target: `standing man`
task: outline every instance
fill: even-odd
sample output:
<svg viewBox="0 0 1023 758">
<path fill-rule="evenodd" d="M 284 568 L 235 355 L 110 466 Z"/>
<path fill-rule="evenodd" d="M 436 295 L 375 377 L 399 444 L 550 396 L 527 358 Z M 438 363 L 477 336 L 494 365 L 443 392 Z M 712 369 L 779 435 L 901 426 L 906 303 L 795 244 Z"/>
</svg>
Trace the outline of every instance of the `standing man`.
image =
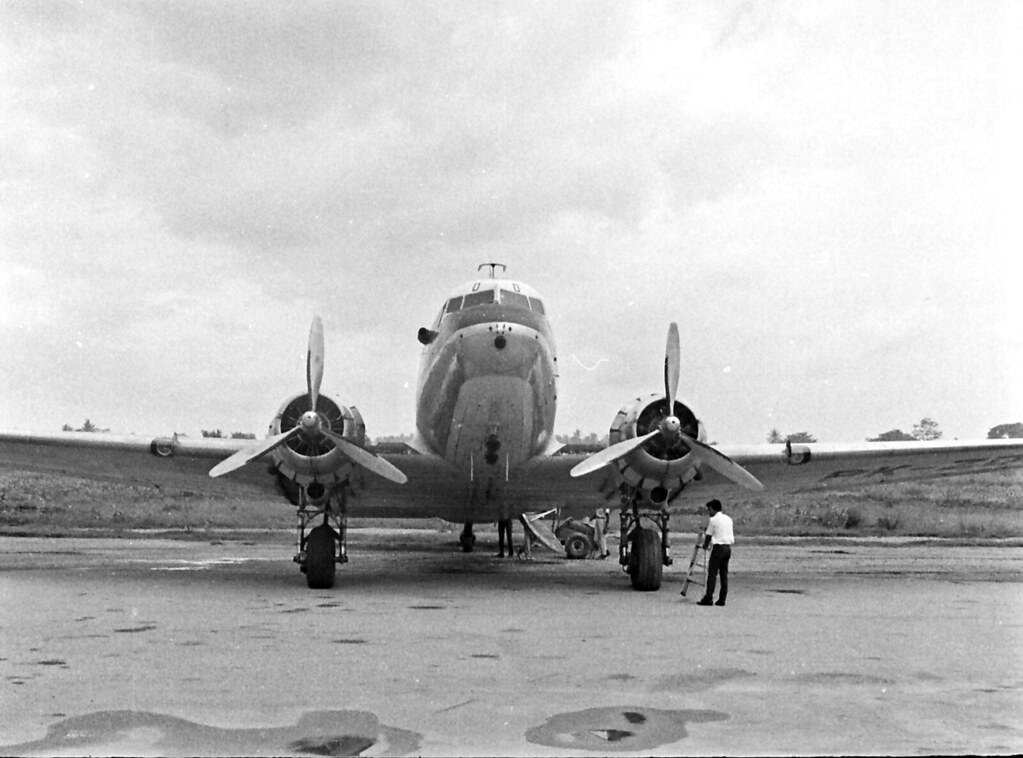
<svg viewBox="0 0 1023 758">
<path fill-rule="evenodd" d="M 714 499 L 705 504 L 710 518 L 705 532 L 704 549 L 711 549 L 708 562 L 706 590 L 698 605 L 707 606 L 712 605 L 725 606 L 728 589 L 728 567 L 731 554 L 731 547 L 734 542 L 733 520 L 723 512 L 720 500 Z M 720 574 L 721 587 L 717 602 L 713 604 L 713 595 L 718 574 Z"/>
<path fill-rule="evenodd" d="M 607 544 L 606 533 L 610 512 L 608 508 L 601 507 L 596 510 L 593 522 L 595 533 L 595 547 L 599 554 L 598 559 L 606 559 L 609 554 Z"/>
<path fill-rule="evenodd" d="M 502 503 L 499 509 L 498 531 L 499 545 L 499 552 L 497 557 L 504 557 L 504 551 L 505 539 L 507 539 L 508 547 L 508 557 L 511 558 L 514 554 L 514 547 L 512 535 L 512 524 L 510 510 L 506 504 Z"/>
<path fill-rule="evenodd" d="M 534 539 L 531 533 L 527 522 L 527 518 L 525 514 L 519 514 L 519 520 L 523 528 L 523 542 L 518 551 L 518 557 L 527 560 L 531 560 L 532 556 L 531 552 Z"/>
</svg>

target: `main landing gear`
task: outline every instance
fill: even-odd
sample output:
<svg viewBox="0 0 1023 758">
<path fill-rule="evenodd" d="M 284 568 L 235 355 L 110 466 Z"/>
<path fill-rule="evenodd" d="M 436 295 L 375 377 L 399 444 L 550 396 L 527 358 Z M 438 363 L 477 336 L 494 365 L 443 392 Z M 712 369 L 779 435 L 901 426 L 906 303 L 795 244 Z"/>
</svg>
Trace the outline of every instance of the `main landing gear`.
<svg viewBox="0 0 1023 758">
<path fill-rule="evenodd" d="M 347 562 L 347 517 L 343 490 L 335 489 L 320 506 L 311 502 L 304 487 L 300 492 L 298 540 L 298 552 L 293 559 L 306 576 L 309 589 L 329 589 L 334 585 L 336 565 Z M 322 517 L 322 523 L 308 530 L 309 524 Z"/>
<path fill-rule="evenodd" d="M 623 506 L 620 512 L 620 535 L 619 562 L 630 576 L 632 587 L 638 591 L 655 591 L 660 588 L 664 566 L 670 566 L 673 562 L 670 553 L 668 521 L 670 516 L 665 509 L 652 510 L 640 508 L 637 495 L 623 496 Z"/>
</svg>

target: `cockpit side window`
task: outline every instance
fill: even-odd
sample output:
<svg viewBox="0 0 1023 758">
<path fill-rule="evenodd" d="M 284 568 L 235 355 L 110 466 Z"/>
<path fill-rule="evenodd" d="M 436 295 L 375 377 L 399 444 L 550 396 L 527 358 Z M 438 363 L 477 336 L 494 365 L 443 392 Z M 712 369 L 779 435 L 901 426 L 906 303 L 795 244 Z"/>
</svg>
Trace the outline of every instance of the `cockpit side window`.
<svg viewBox="0 0 1023 758">
<path fill-rule="evenodd" d="M 545 310 L 542 301 L 537 298 L 528 297 L 529 305 L 530 309 L 535 312 L 541 315 L 545 315 Z"/>
<path fill-rule="evenodd" d="M 463 302 L 462 308 L 470 308 L 476 306 L 495 303 L 495 291 L 492 289 L 488 289 L 471 293 L 465 296 Z"/>
<path fill-rule="evenodd" d="M 462 307 L 462 296 L 457 296 L 450 299 L 447 303 L 444 309 L 444 313 L 447 314 L 453 313 L 459 311 Z"/>
<path fill-rule="evenodd" d="M 508 305 L 529 310 L 529 300 L 527 296 L 507 290 L 500 290 L 501 302 L 504 305 Z"/>
</svg>

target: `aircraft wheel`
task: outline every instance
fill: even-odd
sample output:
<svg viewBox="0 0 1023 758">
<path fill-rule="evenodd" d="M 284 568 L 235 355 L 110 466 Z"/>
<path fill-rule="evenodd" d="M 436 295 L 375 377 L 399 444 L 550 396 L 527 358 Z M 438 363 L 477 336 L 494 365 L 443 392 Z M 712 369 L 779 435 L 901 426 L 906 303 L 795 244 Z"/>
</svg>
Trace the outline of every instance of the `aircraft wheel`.
<svg viewBox="0 0 1023 758">
<path fill-rule="evenodd" d="M 661 582 L 663 565 L 662 560 L 660 536 L 653 530 L 645 528 L 637 528 L 630 537 L 631 545 L 628 568 L 633 589 L 640 591 L 655 591 L 659 589 Z"/>
<path fill-rule="evenodd" d="M 309 588 L 316 589 L 327 589 L 333 587 L 335 576 L 336 539 L 332 530 L 327 525 L 322 525 L 311 530 L 306 541 L 306 563 L 305 570 Z"/>
<path fill-rule="evenodd" d="M 565 542 L 565 550 L 567 558 L 572 559 L 581 559 L 585 558 L 591 553 L 593 546 L 591 542 L 586 535 L 577 532 L 568 536 Z"/>
</svg>

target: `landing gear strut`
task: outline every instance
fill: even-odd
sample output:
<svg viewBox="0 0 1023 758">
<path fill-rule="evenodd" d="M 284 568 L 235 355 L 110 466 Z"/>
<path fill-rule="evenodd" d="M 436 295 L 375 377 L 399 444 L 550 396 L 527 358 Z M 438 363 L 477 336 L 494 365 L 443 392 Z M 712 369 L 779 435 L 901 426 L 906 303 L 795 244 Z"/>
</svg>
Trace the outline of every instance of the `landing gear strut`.
<svg viewBox="0 0 1023 758">
<path fill-rule="evenodd" d="M 306 575 L 308 586 L 312 589 L 329 589 L 334 585 L 336 564 L 347 562 L 347 516 L 343 490 L 339 488 L 332 491 L 322 505 L 310 503 L 306 490 L 301 488 L 298 512 L 299 521 L 298 536 L 298 552 L 293 559 Z M 309 530 L 309 524 L 322 516 L 322 523 Z"/>
<path fill-rule="evenodd" d="M 655 591 L 660 588 L 664 566 L 672 566 L 673 560 L 670 555 L 669 532 L 669 513 L 665 510 L 641 510 L 636 495 L 622 495 L 623 506 L 620 512 L 620 535 L 619 562 L 630 576 L 632 587 L 638 591 Z M 652 524 L 653 528 L 644 525 L 644 521 Z"/>
</svg>

